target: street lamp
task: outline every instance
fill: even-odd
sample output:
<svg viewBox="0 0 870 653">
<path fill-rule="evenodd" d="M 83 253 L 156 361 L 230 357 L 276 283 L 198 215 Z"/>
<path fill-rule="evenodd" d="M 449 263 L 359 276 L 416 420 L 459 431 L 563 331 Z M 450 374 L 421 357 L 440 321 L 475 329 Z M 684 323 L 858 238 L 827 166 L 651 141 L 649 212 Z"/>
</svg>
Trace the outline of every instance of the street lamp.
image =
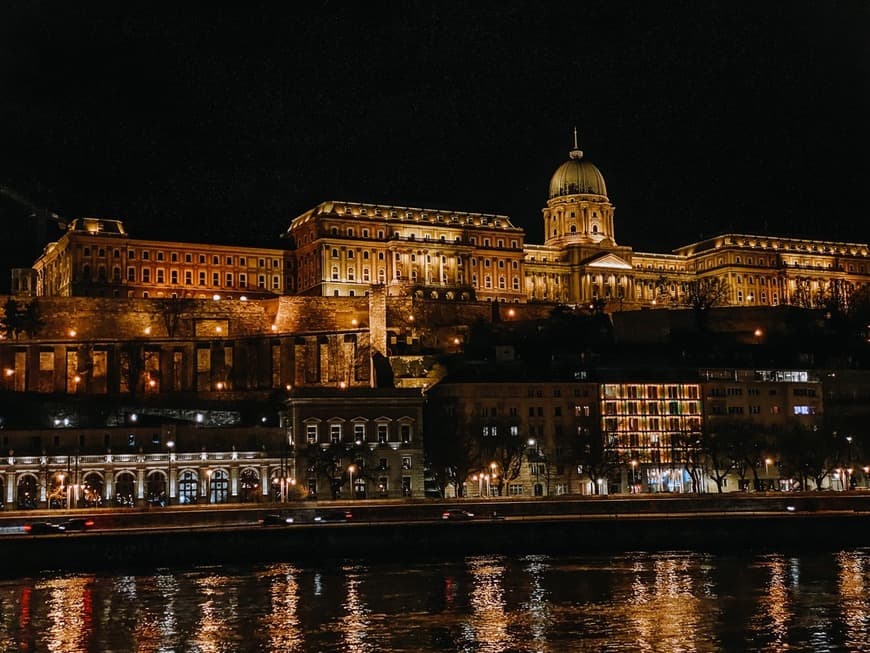
<svg viewBox="0 0 870 653">
<path fill-rule="evenodd" d="M 497 480 L 498 476 L 496 472 L 497 467 L 497 463 L 495 462 L 491 462 L 490 466 L 491 472 L 490 477 L 493 483 L 496 483 L 496 478 Z"/>
<path fill-rule="evenodd" d="M 632 459 L 630 463 L 632 468 L 631 489 L 631 493 L 636 493 L 637 491 L 636 468 L 638 464 L 638 460 Z"/>
<path fill-rule="evenodd" d="M 212 470 L 210 469 L 206 471 L 207 481 L 207 493 L 206 500 L 207 504 L 211 504 L 211 484 Z"/>
<path fill-rule="evenodd" d="M 168 440 L 166 444 L 168 451 L 168 476 L 167 491 L 166 504 L 167 506 L 171 505 L 171 501 L 173 494 L 174 486 L 172 472 L 172 465 L 174 457 L 174 450 L 175 442 L 172 440 Z"/>
<path fill-rule="evenodd" d="M 356 469 L 355 465 L 350 465 L 348 468 L 349 475 L 350 489 L 350 495 L 352 500 L 354 499 L 354 495 L 353 474 Z"/>
</svg>

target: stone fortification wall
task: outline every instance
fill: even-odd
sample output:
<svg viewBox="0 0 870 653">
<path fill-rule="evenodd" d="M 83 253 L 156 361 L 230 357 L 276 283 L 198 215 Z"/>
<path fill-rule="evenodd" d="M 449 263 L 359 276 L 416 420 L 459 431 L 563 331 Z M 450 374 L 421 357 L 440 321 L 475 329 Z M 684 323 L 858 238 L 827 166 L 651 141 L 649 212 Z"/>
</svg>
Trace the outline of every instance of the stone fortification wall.
<svg viewBox="0 0 870 653">
<path fill-rule="evenodd" d="M 199 322 L 208 321 L 224 325 L 230 331 L 222 331 L 223 335 L 251 335 L 269 332 L 278 308 L 276 300 L 246 301 L 223 299 L 218 301 L 187 299 L 180 300 L 65 297 L 41 297 L 35 299 L 41 321 L 37 340 L 61 340 L 71 338 L 79 340 L 111 340 L 135 338 L 144 336 L 189 338 L 197 334 Z M 7 298 L 0 297 L 0 304 L 5 304 Z"/>
<path fill-rule="evenodd" d="M 383 340 L 382 327 L 393 330 L 411 327 L 422 331 L 468 324 L 480 321 L 545 318 L 554 307 L 549 304 L 494 304 L 487 302 L 451 302 L 424 300 L 402 297 L 383 297 L 372 312 L 369 297 L 306 297 L 298 296 L 261 300 L 134 299 L 69 297 L 42 297 L 35 300 L 42 323 L 36 340 L 118 340 L 148 336 L 155 338 L 237 337 L 280 334 L 322 333 L 373 329 L 379 332 L 377 340 Z M 0 296 L 0 305 L 9 298 Z"/>
</svg>

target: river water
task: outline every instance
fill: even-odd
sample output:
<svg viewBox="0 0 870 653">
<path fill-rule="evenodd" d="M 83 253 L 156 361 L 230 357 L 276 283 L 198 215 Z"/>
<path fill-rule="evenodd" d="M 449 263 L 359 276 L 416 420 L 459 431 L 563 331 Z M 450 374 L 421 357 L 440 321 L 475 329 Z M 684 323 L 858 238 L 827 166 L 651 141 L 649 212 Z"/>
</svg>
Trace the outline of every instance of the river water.
<svg viewBox="0 0 870 653">
<path fill-rule="evenodd" d="M 0 651 L 76 651 L 205 652 L 256 651 L 428 652 L 707 651 L 870 651 L 870 548 L 827 553 L 714 555 L 691 552 L 623 553 L 606 556 L 474 556 L 421 561 L 373 562 L 340 559 L 321 563 L 172 568 L 126 573 L 69 574 L 51 571 L 28 577 L 10 578 L 10 560 L 2 561 L 7 575 L 0 580 Z"/>
</svg>

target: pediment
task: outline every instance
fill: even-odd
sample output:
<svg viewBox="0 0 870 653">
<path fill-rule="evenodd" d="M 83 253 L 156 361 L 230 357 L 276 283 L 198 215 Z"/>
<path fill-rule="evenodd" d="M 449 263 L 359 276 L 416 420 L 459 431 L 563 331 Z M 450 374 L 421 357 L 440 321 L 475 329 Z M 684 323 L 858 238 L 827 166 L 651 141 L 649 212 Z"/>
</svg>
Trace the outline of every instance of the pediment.
<svg viewBox="0 0 870 653">
<path fill-rule="evenodd" d="M 603 253 L 585 262 L 585 267 L 598 268 L 607 268 L 612 269 L 633 270 L 632 266 L 619 256 L 611 253 Z"/>
</svg>

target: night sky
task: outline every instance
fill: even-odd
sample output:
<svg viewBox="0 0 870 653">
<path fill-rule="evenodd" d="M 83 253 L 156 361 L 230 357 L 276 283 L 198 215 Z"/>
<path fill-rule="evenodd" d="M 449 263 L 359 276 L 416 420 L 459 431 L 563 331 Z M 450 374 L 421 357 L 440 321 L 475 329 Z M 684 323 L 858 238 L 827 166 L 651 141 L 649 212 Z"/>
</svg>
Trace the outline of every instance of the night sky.
<svg viewBox="0 0 870 653">
<path fill-rule="evenodd" d="M 870 235 L 867 153 L 870 145 L 870 3 L 856 1 L 650 2 L 334 2 L 324 2 L 240 3 L 229 9 L 202 3 L 4 2 L 0 8 L 0 184 L 68 219 L 85 215 L 122 219 L 135 237 L 281 246 L 278 236 L 295 216 L 323 200 L 332 199 L 508 214 L 532 242 L 542 242 L 541 216 L 551 174 L 567 157 L 576 124 L 585 155 L 602 170 L 616 213 L 616 240 L 640 251 L 662 251 L 728 230 L 868 242 Z M 0 270 L 31 263 L 41 245 L 61 233 L 52 228 L 38 245 L 27 207 L 0 197 Z M 8 287 L 8 272 L 0 272 L 0 290 Z"/>
</svg>

